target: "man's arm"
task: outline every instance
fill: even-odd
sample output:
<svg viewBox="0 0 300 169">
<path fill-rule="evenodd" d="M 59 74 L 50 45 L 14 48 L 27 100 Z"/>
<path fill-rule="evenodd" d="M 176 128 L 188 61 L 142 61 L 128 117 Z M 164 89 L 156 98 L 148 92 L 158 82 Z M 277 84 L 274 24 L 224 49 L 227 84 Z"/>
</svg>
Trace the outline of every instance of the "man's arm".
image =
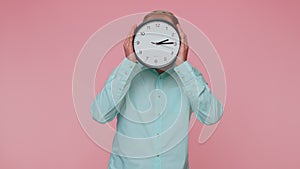
<svg viewBox="0 0 300 169">
<path fill-rule="evenodd" d="M 222 104 L 221 103 L 211 91 L 202 75 L 196 68 L 192 67 L 188 61 L 186 61 L 181 64 L 175 67 L 174 69 L 177 73 L 181 82 L 182 82 L 183 86 L 183 88 L 189 98 L 191 107 L 191 109 L 194 113 L 197 119 L 201 121 L 203 123 L 207 125 L 211 125 L 214 124 L 220 120 L 223 114 L 224 109 Z"/>
<path fill-rule="evenodd" d="M 126 94 L 129 88 L 130 84 L 131 81 L 134 76 L 134 68 L 136 67 L 136 63 L 130 60 L 125 57 L 119 66 L 115 68 L 113 72 L 111 73 L 102 90 L 98 93 L 96 97 L 90 106 L 90 112 L 92 116 L 92 118 L 98 122 L 103 124 L 110 121 L 114 119 L 114 117 L 118 114 L 124 103 L 125 97 L 124 97 Z"/>
<path fill-rule="evenodd" d="M 92 103 L 90 107 L 90 112 L 94 120 L 98 121 L 100 123 L 105 123 L 110 121 L 114 119 L 114 118 L 119 112 L 122 108 L 124 104 L 125 100 L 125 95 L 126 95 L 130 85 L 130 83 L 136 72 L 134 71 L 137 65 L 135 56 L 132 45 L 134 31 L 138 25 L 134 24 L 131 28 L 129 35 L 125 39 L 123 44 L 125 55 L 126 56 L 118 67 L 114 69 L 114 70 L 109 77 L 104 86 L 101 92 L 97 95 L 95 99 Z"/>
</svg>

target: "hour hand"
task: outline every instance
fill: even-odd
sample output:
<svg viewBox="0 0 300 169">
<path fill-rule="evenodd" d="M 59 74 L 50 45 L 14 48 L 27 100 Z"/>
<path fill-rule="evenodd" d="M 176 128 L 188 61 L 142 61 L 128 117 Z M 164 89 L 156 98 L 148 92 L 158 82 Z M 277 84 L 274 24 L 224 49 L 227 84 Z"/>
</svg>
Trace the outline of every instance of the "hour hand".
<svg viewBox="0 0 300 169">
<path fill-rule="evenodd" d="M 164 43 L 158 43 L 162 45 L 165 44 L 174 44 L 174 42 L 166 42 Z"/>
<path fill-rule="evenodd" d="M 170 39 L 167 39 L 163 40 L 159 42 L 152 42 L 150 43 L 154 44 L 158 45 L 163 43 L 169 40 Z"/>
</svg>

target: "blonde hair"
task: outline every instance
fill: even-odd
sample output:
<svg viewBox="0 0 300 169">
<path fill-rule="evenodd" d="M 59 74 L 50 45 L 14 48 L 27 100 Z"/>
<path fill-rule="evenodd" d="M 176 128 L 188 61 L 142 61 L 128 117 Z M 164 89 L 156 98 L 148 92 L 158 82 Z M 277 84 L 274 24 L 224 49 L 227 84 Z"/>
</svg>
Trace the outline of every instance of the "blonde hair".
<svg viewBox="0 0 300 169">
<path fill-rule="evenodd" d="M 179 22 L 175 15 L 171 12 L 164 10 L 155 10 L 151 12 L 146 15 L 143 20 L 144 21 L 151 16 L 157 14 L 161 14 L 169 16 L 172 21 L 173 21 L 175 25 L 179 23 Z"/>
</svg>

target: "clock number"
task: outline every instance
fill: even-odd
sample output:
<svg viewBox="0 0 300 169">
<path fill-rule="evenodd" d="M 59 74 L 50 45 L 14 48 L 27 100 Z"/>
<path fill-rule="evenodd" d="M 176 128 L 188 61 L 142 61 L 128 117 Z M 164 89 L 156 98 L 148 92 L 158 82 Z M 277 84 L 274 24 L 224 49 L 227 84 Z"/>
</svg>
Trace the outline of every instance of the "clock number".
<svg viewBox="0 0 300 169">
<path fill-rule="evenodd" d="M 140 49 L 139 54 L 142 54 L 142 50 L 141 51 Z"/>
<path fill-rule="evenodd" d="M 154 63 L 157 64 L 158 62 L 157 58 L 156 60 L 155 58 Z"/>
<path fill-rule="evenodd" d="M 175 35 L 174 31 L 171 35 L 173 38 Z"/>
<path fill-rule="evenodd" d="M 171 55 L 175 54 L 173 53 L 175 52 L 171 51 Z"/>
<path fill-rule="evenodd" d="M 168 26 L 166 26 L 166 30 L 168 30 Z"/>
<path fill-rule="evenodd" d="M 150 30 L 150 26 L 147 26 L 147 29 Z"/>
<path fill-rule="evenodd" d="M 143 36 L 145 35 L 145 32 L 143 32 L 139 33 Z"/>
<path fill-rule="evenodd" d="M 164 61 L 167 61 L 167 57 L 164 57 Z"/>
<path fill-rule="evenodd" d="M 140 41 L 136 41 L 136 44 L 139 45 L 140 43 Z"/>
<path fill-rule="evenodd" d="M 178 43 L 174 42 L 174 46 L 177 46 L 177 44 Z"/>
<path fill-rule="evenodd" d="M 156 27 L 160 27 L 160 23 L 156 23 Z"/>
<path fill-rule="evenodd" d="M 146 60 L 150 59 L 149 58 L 149 56 L 146 56 Z"/>
</svg>

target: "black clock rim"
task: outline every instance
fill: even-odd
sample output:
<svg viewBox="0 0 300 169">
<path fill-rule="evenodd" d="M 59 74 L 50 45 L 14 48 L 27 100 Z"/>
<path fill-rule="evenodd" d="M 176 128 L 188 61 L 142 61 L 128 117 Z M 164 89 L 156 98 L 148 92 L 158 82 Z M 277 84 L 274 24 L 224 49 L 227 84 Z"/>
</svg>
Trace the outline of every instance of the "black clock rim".
<svg viewBox="0 0 300 169">
<path fill-rule="evenodd" d="M 147 66 L 147 67 L 154 68 L 163 68 L 169 66 L 169 65 L 174 63 L 176 60 L 177 59 L 181 44 L 181 36 L 177 28 L 170 22 L 163 19 L 150 19 L 150 20 L 142 22 L 143 23 L 139 24 L 137 28 L 135 29 L 132 42 L 133 49 L 135 56 L 136 54 L 136 59 L 141 63 Z M 136 34 L 139 30 L 140 29 L 146 24 L 150 22 L 154 22 L 157 21 L 164 22 L 173 27 L 179 36 L 179 48 L 176 54 L 176 58 L 175 56 L 174 59 L 169 63 L 171 64 L 165 64 L 160 66 L 156 66 L 150 65 L 142 61 L 138 56 L 135 50 L 134 43 L 134 41 Z"/>
</svg>

